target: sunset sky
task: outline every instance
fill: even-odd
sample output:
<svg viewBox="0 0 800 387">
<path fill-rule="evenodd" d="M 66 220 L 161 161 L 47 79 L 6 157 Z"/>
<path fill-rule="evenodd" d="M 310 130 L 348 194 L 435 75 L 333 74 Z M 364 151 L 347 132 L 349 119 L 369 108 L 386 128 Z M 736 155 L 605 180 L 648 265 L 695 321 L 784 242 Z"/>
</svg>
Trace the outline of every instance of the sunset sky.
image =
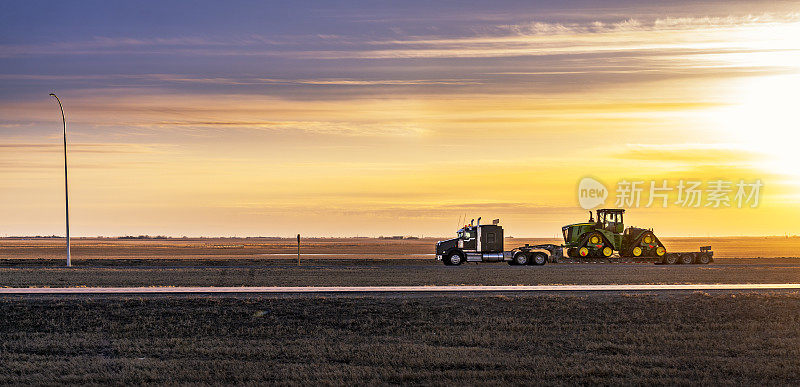
<svg viewBox="0 0 800 387">
<path fill-rule="evenodd" d="M 613 190 L 605 206 L 614 206 L 613 189 L 619 180 L 666 181 L 673 186 L 681 180 L 762 181 L 763 185 L 757 208 L 682 208 L 671 199 L 668 208 L 632 208 L 626 222 L 654 228 L 659 235 L 800 235 L 800 2 L 644 2 L 640 1 L 536 2 L 339 2 L 21 1 L 0 3 L 0 236 L 64 234 L 63 162 L 60 111 L 50 92 L 60 95 L 67 117 L 72 233 L 77 236 L 154 234 L 201 236 L 308 236 L 452 235 L 460 217 L 501 220 L 508 235 L 553 237 L 563 224 L 587 220 L 586 212 L 578 205 L 577 184 L 589 175 Z"/>
</svg>

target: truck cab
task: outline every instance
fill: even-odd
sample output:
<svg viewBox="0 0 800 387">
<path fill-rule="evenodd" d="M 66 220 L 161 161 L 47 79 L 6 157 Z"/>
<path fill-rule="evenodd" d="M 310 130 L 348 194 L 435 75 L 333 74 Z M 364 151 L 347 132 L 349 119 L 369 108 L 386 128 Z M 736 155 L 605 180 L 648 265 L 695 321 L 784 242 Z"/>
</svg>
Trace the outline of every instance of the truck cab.
<svg viewBox="0 0 800 387">
<path fill-rule="evenodd" d="M 457 265 L 464 262 L 503 261 L 503 251 L 504 243 L 503 228 L 498 225 L 466 225 L 457 231 L 457 237 L 449 240 L 437 242 L 436 249 L 436 254 L 437 260 L 443 260 L 446 265 Z"/>
</svg>

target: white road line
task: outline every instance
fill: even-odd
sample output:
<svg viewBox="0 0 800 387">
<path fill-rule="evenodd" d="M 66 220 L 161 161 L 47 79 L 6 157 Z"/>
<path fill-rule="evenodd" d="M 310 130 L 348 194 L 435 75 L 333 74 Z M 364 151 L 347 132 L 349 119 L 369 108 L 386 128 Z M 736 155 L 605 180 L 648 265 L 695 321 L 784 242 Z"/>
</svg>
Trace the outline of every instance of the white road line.
<svg viewBox="0 0 800 387">
<path fill-rule="evenodd" d="M 367 293 L 376 292 L 380 293 L 395 292 L 529 292 L 546 291 L 610 291 L 685 290 L 753 290 L 776 289 L 800 289 L 800 283 L 793 284 L 640 284 L 622 285 L 618 284 L 606 285 L 545 285 L 523 286 L 396 286 L 328 287 L 87 287 L 65 288 L 0 288 L 0 294 L 165 294 L 188 293 L 358 293 L 362 292 Z"/>
</svg>

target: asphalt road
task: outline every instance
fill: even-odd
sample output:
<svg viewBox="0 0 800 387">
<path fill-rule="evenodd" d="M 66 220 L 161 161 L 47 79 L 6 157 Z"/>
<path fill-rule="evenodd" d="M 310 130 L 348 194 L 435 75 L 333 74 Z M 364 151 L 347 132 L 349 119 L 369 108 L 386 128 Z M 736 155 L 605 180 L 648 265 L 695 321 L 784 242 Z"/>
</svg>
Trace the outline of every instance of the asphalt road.
<svg viewBox="0 0 800 387">
<path fill-rule="evenodd" d="M 628 285 L 622 284 L 600 285 L 545 285 L 523 286 L 362 286 L 348 287 L 344 286 L 324 287 L 85 287 L 63 288 L 0 288 L 0 294 L 160 294 L 223 293 L 393 293 L 478 292 L 533 292 L 578 291 L 598 292 L 609 291 L 659 291 L 694 290 L 749 290 L 800 289 L 800 283 L 786 283 L 782 284 L 634 284 Z"/>
</svg>

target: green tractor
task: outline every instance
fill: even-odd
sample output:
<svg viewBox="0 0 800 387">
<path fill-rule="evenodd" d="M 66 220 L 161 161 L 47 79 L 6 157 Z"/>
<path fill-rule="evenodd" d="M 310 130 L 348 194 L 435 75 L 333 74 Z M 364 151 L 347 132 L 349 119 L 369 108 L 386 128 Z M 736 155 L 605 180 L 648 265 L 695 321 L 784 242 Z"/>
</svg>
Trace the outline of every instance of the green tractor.
<svg viewBox="0 0 800 387">
<path fill-rule="evenodd" d="M 598 209 L 596 222 L 592 217 L 592 212 L 588 222 L 572 224 L 562 227 L 567 255 L 572 258 L 608 258 L 612 256 L 614 251 L 618 252 L 620 257 L 646 258 L 644 257 L 656 258 L 666 255 L 666 250 L 662 243 L 654 234 L 652 230 L 634 227 L 624 228 L 623 217 L 625 209 Z"/>
</svg>

